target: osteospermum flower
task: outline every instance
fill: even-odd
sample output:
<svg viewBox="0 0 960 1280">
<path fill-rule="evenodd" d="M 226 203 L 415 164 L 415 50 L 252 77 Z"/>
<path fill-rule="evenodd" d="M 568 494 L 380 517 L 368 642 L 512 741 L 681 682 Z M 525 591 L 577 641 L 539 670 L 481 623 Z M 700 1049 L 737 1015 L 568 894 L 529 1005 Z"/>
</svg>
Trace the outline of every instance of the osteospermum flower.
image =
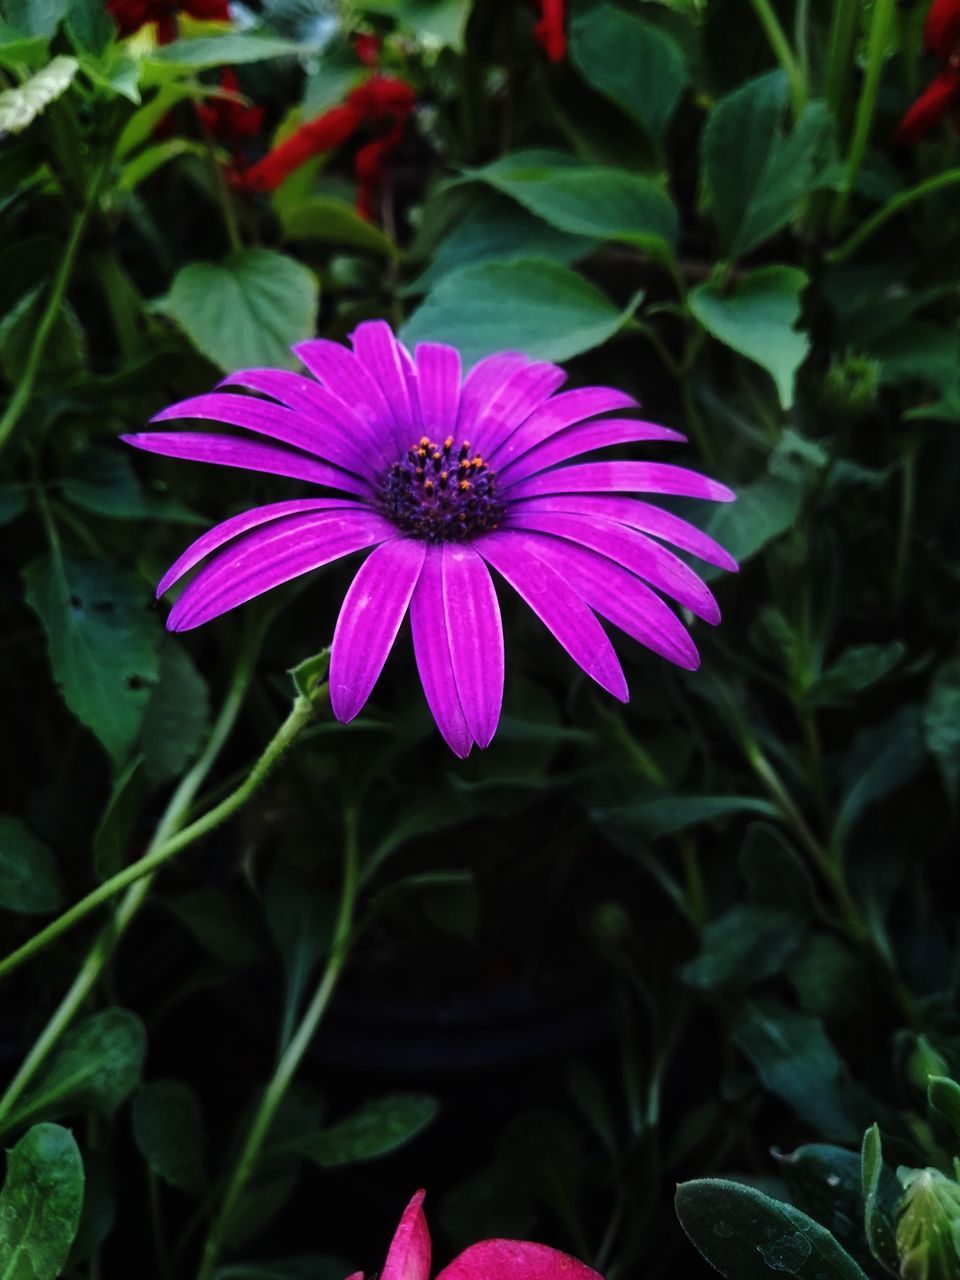
<svg viewBox="0 0 960 1280">
<path fill-rule="evenodd" d="M 168 615 L 169 630 L 188 631 L 281 584 L 354 552 L 369 551 L 343 601 L 332 643 L 329 690 L 336 718 L 350 722 L 364 706 L 409 611 L 415 655 L 428 705 L 447 744 L 460 756 L 491 741 L 498 723 L 504 679 L 504 634 L 491 568 L 517 592 L 586 673 L 619 700 L 627 701 L 627 681 L 597 614 L 670 661 L 692 670 L 699 661 L 694 643 L 661 594 L 712 624 L 720 618 L 711 590 L 663 543 L 670 543 L 715 565 L 735 570 L 735 562 L 714 540 L 684 520 L 633 495 L 660 493 L 728 502 L 732 492 L 700 474 L 667 463 L 643 461 L 576 461 L 581 455 L 627 443 L 683 440 L 675 431 L 632 417 L 639 406 L 629 395 L 607 387 L 587 387 L 557 393 L 566 376 L 558 366 L 510 352 L 482 359 L 462 379 L 460 356 L 451 346 L 423 342 L 412 357 L 382 320 L 360 324 L 352 336 L 353 351 L 328 340 L 306 341 L 293 349 L 312 377 L 267 368 L 235 372 L 219 385 L 260 393 L 256 397 L 220 390 L 172 405 L 152 420 L 201 419 L 236 426 L 272 442 L 198 432 L 142 433 L 123 437 L 129 444 L 154 453 L 305 480 L 328 493 L 269 504 L 235 515 L 201 536 L 176 561 L 157 586 L 159 596 L 202 563 Z"/>
<path fill-rule="evenodd" d="M 600 1280 L 598 1273 L 573 1257 L 541 1244 L 492 1238 L 470 1246 L 438 1274 L 434 1280 Z M 422 1206 L 426 1193 L 421 1189 L 412 1198 L 400 1221 L 390 1246 L 379 1280 L 430 1280 L 431 1239 Z M 355 1272 L 347 1280 L 364 1280 L 363 1272 Z"/>
</svg>

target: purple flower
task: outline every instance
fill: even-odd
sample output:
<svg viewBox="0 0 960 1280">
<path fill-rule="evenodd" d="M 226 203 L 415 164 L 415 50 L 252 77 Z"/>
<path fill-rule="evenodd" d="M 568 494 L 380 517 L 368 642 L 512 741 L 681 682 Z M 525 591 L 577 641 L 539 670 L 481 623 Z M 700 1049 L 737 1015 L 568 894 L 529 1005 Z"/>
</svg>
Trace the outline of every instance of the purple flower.
<svg viewBox="0 0 960 1280">
<path fill-rule="evenodd" d="M 609 446 L 644 441 L 683 441 L 675 431 L 628 416 L 603 416 L 639 408 L 630 396 L 610 388 L 588 387 L 557 393 L 566 376 L 557 366 L 510 352 L 484 358 L 462 379 L 459 353 L 444 344 L 420 344 L 412 357 L 383 321 L 362 323 L 352 336 L 353 351 L 328 340 L 306 341 L 293 349 L 313 377 L 264 368 L 233 373 L 219 385 L 259 392 L 269 400 L 219 391 L 169 406 L 153 420 L 206 419 L 239 427 L 273 442 L 197 432 L 141 433 L 122 437 L 133 446 L 159 454 L 296 478 L 338 494 L 277 502 L 233 516 L 205 533 L 178 558 L 156 587 L 161 595 L 204 560 L 168 615 L 169 630 L 190 630 L 295 577 L 357 551 L 369 550 L 343 601 L 332 643 L 329 692 L 335 716 L 347 723 L 363 709 L 409 609 L 415 655 L 428 704 L 444 739 L 460 758 L 491 741 L 500 718 L 504 673 L 503 634 L 491 567 L 519 594 L 585 672 L 620 701 L 628 700 L 625 677 L 598 614 L 671 662 L 692 670 L 699 662 L 695 645 L 659 592 L 710 624 L 719 621 L 718 605 L 707 586 L 664 542 L 729 570 L 737 564 L 713 539 L 677 516 L 627 494 L 658 493 L 724 501 L 734 498 L 727 488 L 695 472 L 661 462 L 570 460 Z"/>
</svg>

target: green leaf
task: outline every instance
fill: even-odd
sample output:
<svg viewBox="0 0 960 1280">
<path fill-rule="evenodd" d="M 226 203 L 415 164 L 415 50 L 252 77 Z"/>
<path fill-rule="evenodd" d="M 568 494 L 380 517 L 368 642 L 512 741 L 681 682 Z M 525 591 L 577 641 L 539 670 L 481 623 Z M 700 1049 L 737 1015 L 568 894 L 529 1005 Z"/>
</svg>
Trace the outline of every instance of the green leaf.
<svg viewBox="0 0 960 1280">
<path fill-rule="evenodd" d="M 677 242 L 677 213 L 668 195 L 658 183 L 623 169 L 582 165 L 565 153 L 535 150 L 506 154 L 485 167 L 468 171 L 468 179 L 487 183 L 560 230 L 572 234 L 628 243 L 662 258 L 669 258 Z"/>
<path fill-rule="evenodd" d="M 592 86 L 630 114 L 654 140 L 661 140 L 687 82 L 687 74 L 682 50 L 673 38 L 658 28 L 633 16 L 620 8 L 604 3 L 579 15 L 571 25 L 571 52 L 574 63 Z"/>
<path fill-rule="evenodd" d="M 787 1155 L 773 1151 L 778 1169 L 786 1184 L 792 1203 L 808 1214 L 844 1243 L 855 1256 L 863 1248 L 859 1237 L 859 1220 L 861 1213 L 860 1154 L 833 1145 L 816 1143 L 802 1146 Z M 869 1265 L 871 1260 L 867 1257 L 856 1257 L 859 1262 Z"/>
<path fill-rule="evenodd" d="M 5 315 L 0 323 L 0 363 L 6 376 L 12 384 L 21 378 L 26 367 L 34 335 L 47 301 L 45 285 L 37 285 Z M 87 361 L 86 335 L 72 307 L 65 301 L 59 310 L 40 364 L 40 370 L 47 379 L 68 376 L 83 368 Z"/>
<path fill-rule="evenodd" d="M 15 484 L 0 484 L 0 526 L 10 523 L 26 510 L 27 502 L 26 494 L 20 486 Z"/>
<path fill-rule="evenodd" d="M 25 914 L 41 914 L 55 910 L 63 901 L 63 888 L 56 860 L 45 844 L 35 836 L 19 818 L 0 813 L 0 907 Z"/>
<path fill-rule="evenodd" d="M 343 245 L 395 258 L 400 252 L 393 240 L 377 227 L 359 215 L 353 207 L 345 201 L 333 197 L 313 195 L 305 199 L 293 201 L 281 200 L 276 202 L 284 240 L 315 240 Z"/>
<path fill-rule="evenodd" d="M 787 110 L 786 77 L 779 70 L 753 79 L 716 103 L 702 135 L 701 158 L 724 256 L 733 258 L 745 254 L 789 224 L 800 202 L 825 178 L 834 153 L 831 118 L 823 102 L 808 103 L 790 134 L 783 131 Z"/>
<path fill-rule="evenodd" d="M 153 1081 L 142 1086 L 133 1101 L 133 1130 L 138 1149 L 152 1170 L 172 1186 L 194 1195 L 202 1195 L 207 1185 L 204 1121 L 200 1105 L 192 1089 L 185 1083 L 173 1079 Z"/>
<path fill-rule="evenodd" d="M 396 10 L 399 22 L 417 35 L 419 42 L 428 46 L 440 44 L 459 52 L 463 49 L 467 23 L 472 9 L 473 0 L 396 0 Z M 385 8 L 378 4 L 368 6 L 383 12 Z"/>
<path fill-rule="evenodd" d="M 864 1273 L 827 1230 L 804 1213 L 749 1186 L 721 1179 L 703 1179 L 680 1184 L 676 1194 L 676 1211 L 682 1227 L 703 1257 L 728 1280 L 767 1280 L 786 1273 L 801 1280 L 867 1280 Z"/>
<path fill-rule="evenodd" d="M 328 678 L 331 651 L 329 647 L 303 660 L 288 672 L 298 694 L 309 699 L 315 697 Z"/>
<path fill-rule="evenodd" d="M 74 58 L 62 55 L 55 58 L 45 67 L 21 85 L 0 92 L 0 133 L 19 133 L 28 127 L 46 108 L 69 88 L 79 68 L 79 62 Z"/>
<path fill-rule="evenodd" d="M 146 1051 L 146 1035 L 140 1019 L 133 1013 L 120 1008 L 108 1008 L 89 1017 L 66 1034 L 44 1073 L 17 1108 L 3 1118 L 3 1132 L 13 1129 L 40 1116 L 47 1117 L 89 1109 L 109 1118 L 137 1085 Z"/>
<path fill-rule="evenodd" d="M 744 813 L 758 813 L 772 817 L 777 815 L 777 809 L 769 802 L 760 798 L 723 795 L 677 795 L 657 795 L 623 805 L 593 810 L 591 816 L 600 826 L 635 832 L 651 839 L 658 839 L 675 834 L 692 826 Z"/>
<path fill-rule="evenodd" d="M 271 876 L 266 885 L 264 894 L 267 920 L 283 961 L 286 981 L 283 1013 L 281 1021 L 281 1043 L 287 1043 L 295 1025 L 295 1021 L 311 972 L 330 944 L 335 914 L 335 903 L 330 895 L 319 890 L 314 878 L 302 873 L 280 870 Z"/>
<path fill-rule="evenodd" d="M 459 347 L 467 367 L 486 355 L 506 349 L 521 350 L 533 358 L 562 361 L 598 346 L 617 333 L 637 304 L 636 298 L 622 312 L 594 286 L 569 269 L 544 260 L 531 259 L 505 263 L 488 263 L 451 272 L 436 286 L 400 332 L 404 341 L 411 344 L 426 340 L 445 341 Z"/>
<path fill-rule="evenodd" d="M 3 9 L 3 22 L 29 36 L 51 38 L 68 10 L 70 0 L 4 0 Z"/>
<path fill-rule="evenodd" d="M 960 1084 L 945 1076 L 930 1076 L 928 1083 L 928 1100 L 930 1107 L 940 1113 L 950 1124 L 959 1138 L 960 1136 Z"/>
<path fill-rule="evenodd" d="M 859 732 L 842 763 L 841 773 L 844 790 L 832 837 L 835 846 L 841 847 L 850 830 L 868 808 L 883 800 L 918 774 L 925 764 L 919 707 L 911 703 L 902 707 L 884 723 Z"/>
<path fill-rule="evenodd" d="M 277 58 L 292 58 L 306 55 L 314 51 L 311 45 L 268 36 L 232 32 L 217 36 L 178 40 L 150 52 L 148 63 L 158 70 L 187 69 L 197 71 L 225 65 L 237 65 Z"/>
<path fill-rule="evenodd" d="M 435 1098 L 420 1094 L 394 1094 L 370 1100 L 354 1112 L 337 1123 L 317 1133 L 289 1141 L 285 1146 L 300 1153 L 324 1168 L 334 1168 L 378 1158 L 389 1154 L 410 1142 L 432 1123 L 439 1109 Z"/>
<path fill-rule="evenodd" d="M 808 1123 L 814 1125 L 825 1135 L 840 1141 L 855 1141 L 860 1131 L 849 1113 L 849 1089 L 843 1065 L 827 1036 L 819 1019 L 795 1012 L 772 998 L 746 1002 L 735 1017 L 731 1030 L 732 1040 L 753 1064 L 764 1086 L 786 1102 Z"/>
<path fill-rule="evenodd" d="M 942 664 L 935 671 L 922 713 L 924 741 L 927 749 L 934 758 L 940 771 L 946 791 L 955 803 L 960 793 L 960 658 L 953 658 Z"/>
<path fill-rule="evenodd" d="M 313 335 L 318 301 L 318 287 L 313 273 L 299 262 L 272 250 L 256 248 L 234 252 L 222 264 L 194 263 L 179 270 L 169 294 L 159 305 L 181 326 L 197 349 L 225 372 L 253 366 L 293 366 L 295 361 L 288 349 L 293 343 Z"/>
<path fill-rule="evenodd" d="M 77 461 L 75 471 L 61 481 L 61 491 L 66 499 L 85 510 L 113 519 L 146 519 L 198 524 L 202 519 L 186 508 L 175 498 L 147 492 L 142 488 L 130 457 L 117 446 L 110 448 L 88 448 Z"/>
<path fill-rule="evenodd" d="M 864 1229 L 867 1242 L 873 1257 L 895 1277 L 899 1272 L 896 1243 L 893 1225 L 893 1216 L 899 1196 L 896 1181 L 884 1165 L 880 1130 L 874 1123 L 864 1134 L 861 1152 L 861 1186 L 864 1210 Z"/>
<path fill-rule="evenodd" d="M 775 827 L 758 821 L 748 828 L 738 863 L 750 900 L 766 906 L 787 910 L 807 916 L 813 916 L 815 905 L 815 890 L 806 866 L 791 843 Z"/>
<path fill-rule="evenodd" d="M 848 647 L 806 692 L 806 699 L 814 706 L 841 706 L 853 699 L 856 695 L 884 678 L 900 661 L 906 652 L 906 646 L 897 640 L 884 644 L 873 644 Z"/>
<path fill-rule="evenodd" d="M 8 1153 L 6 1178 L 0 1197 L 0 1280 L 55 1280 L 62 1272 L 79 1223 L 84 1193 L 83 1163 L 75 1140 L 69 1130 L 53 1124 L 39 1124 L 32 1127 Z"/>
<path fill-rule="evenodd" d="M 955 1280 L 960 1273 L 960 1233 L 957 1228 L 960 1221 L 960 1184 L 934 1168 L 910 1169 L 900 1167 L 898 1176 L 904 1188 L 904 1196 L 899 1206 L 896 1230 L 896 1244 L 899 1261 L 899 1275 L 905 1280 Z"/>
<path fill-rule="evenodd" d="M 749 987 L 779 973 L 798 946 L 805 928 L 805 921 L 793 911 L 747 903 L 736 905 L 724 914 L 709 922 L 704 930 L 698 955 L 682 967 L 681 974 L 687 985 L 703 991 Z"/>
<path fill-rule="evenodd" d="M 144 716 L 139 745 L 144 761 L 146 779 L 149 787 L 159 787 L 182 773 L 198 753 L 207 737 L 209 726 L 209 691 L 206 683 L 183 644 L 171 637 L 165 637 L 161 647 L 158 682 L 152 691 Z"/>
<path fill-rule="evenodd" d="M 752 483 L 737 486 L 737 502 L 716 504 L 703 522 L 705 527 L 742 565 L 794 525 L 799 515 L 804 495 L 804 485 L 797 479 L 769 475 Z M 709 578 L 720 574 L 708 569 L 704 575 Z"/>
<path fill-rule="evenodd" d="M 712 336 L 767 370 L 774 380 L 782 407 L 792 406 L 794 378 L 809 349 L 809 339 L 794 328 L 800 315 L 800 296 L 808 282 L 807 276 L 795 267 L 767 266 L 748 272 L 725 288 L 718 280 L 710 280 L 692 290 L 689 297 L 691 312 Z"/>
<path fill-rule="evenodd" d="M 192 934 L 198 943 L 227 966 L 239 968 L 259 960 L 264 952 L 262 924 L 258 913 L 254 911 L 248 894 L 235 891 L 200 889 L 165 899 L 164 904 Z"/>
<path fill-rule="evenodd" d="M 117 765 L 124 762 L 140 728 L 159 667 L 158 649 L 161 633 L 155 617 L 150 613 L 140 581 L 104 562 L 67 558 L 60 562 L 51 555 L 33 562 L 25 571 L 26 599 L 44 624 L 53 674 L 69 707 L 83 724 L 95 733 Z"/>
<path fill-rule="evenodd" d="M 143 758 L 139 755 L 134 757 L 114 782 L 107 805 L 99 821 L 93 839 L 94 869 L 99 879 L 104 880 L 116 873 L 132 858 L 131 840 L 143 799 Z"/>
<path fill-rule="evenodd" d="M 79 54 L 91 54 L 97 59 L 104 53 L 115 37 L 115 27 L 101 0 L 71 0 L 65 24 L 66 33 L 75 51 Z"/>
</svg>

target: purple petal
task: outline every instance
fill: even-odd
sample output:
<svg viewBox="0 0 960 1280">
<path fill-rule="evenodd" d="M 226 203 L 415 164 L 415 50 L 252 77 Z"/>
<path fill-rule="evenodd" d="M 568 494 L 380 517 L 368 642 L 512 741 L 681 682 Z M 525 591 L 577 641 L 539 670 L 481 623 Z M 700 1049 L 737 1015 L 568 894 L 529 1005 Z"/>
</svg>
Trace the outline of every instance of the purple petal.
<svg viewBox="0 0 960 1280">
<path fill-rule="evenodd" d="M 381 388 L 354 353 L 341 344 L 325 339 L 316 339 L 298 344 L 292 348 L 294 353 L 327 390 L 369 424 L 378 440 L 393 453 L 397 450 L 393 440 L 393 416 Z"/>
<path fill-rule="evenodd" d="M 329 418 L 319 419 L 315 410 L 311 417 L 251 396 L 213 393 L 192 398 L 170 406 L 154 416 L 151 422 L 162 422 L 174 419 L 193 419 L 210 420 L 250 430 L 324 458 L 347 469 L 364 472 L 369 471 L 369 460 L 357 446 L 356 435 L 351 436 L 336 422 Z"/>
<path fill-rule="evenodd" d="M 289 515 L 320 510 L 351 509 L 360 512 L 366 509 L 349 499 L 326 498 L 288 500 L 254 508 L 233 516 L 211 528 L 192 543 L 169 568 L 157 585 L 156 596 L 161 596 L 206 556 L 229 541 L 252 528 Z"/>
<path fill-rule="evenodd" d="M 459 354 L 455 348 L 441 344 L 420 343 L 416 350 L 420 405 L 424 431 L 434 442 L 441 442 L 456 429 L 459 405 L 461 377 L 461 362 Z"/>
<path fill-rule="evenodd" d="M 167 623 L 168 630 L 181 631 L 192 629 L 277 586 L 334 560 L 393 536 L 395 527 L 371 512 L 339 510 L 276 520 L 238 540 L 204 565 L 184 590 L 171 611 Z"/>
<path fill-rule="evenodd" d="M 473 747 L 473 738 L 467 725 L 456 686 L 444 611 L 442 575 L 442 547 L 428 545 L 420 577 L 410 603 L 410 612 L 414 651 L 426 699 L 439 731 L 453 752 L 460 758 L 465 758 Z"/>
<path fill-rule="evenodd" d="M 489 571 L 481 558 L 470 546 L 448 543 L 443 547 L 442 564 L 443 599 L 449 647 L 460 703 L 470 731 L 479 746 L 486 747 L 493 738 L 499 721 L 504 686 L 504 651 L 502 627 L 498 600 Z"/>
<path fill-rule="evenodd" d="M 464 434 L 473 440 L 474 448 L 481 453 L 489 451 L 505 437 L 510 434 L 550 397 L 566 379 L 566 373 L 557 366 L 543 362 L 536 362 L 513 372 L 502 385 L 491 393 L 477 410 L 471 436 L 464 429 Z"/>
<path fill-rule="evenodd" d="M 602 495 L 572 494 L 540 497 L 526 500 L 515 506 L 541 511 L 558 511 L 587 516 L 604 516 L 667 541 L 711 564 L 736 573 L 739 567 L 735 559 L 713 538 L 683 519 L 654 505 L 632 498 Z"/>
<path fill-rule="evenodd" d="M 537 554 L 537 537 L 519 532 L 499 531 L 474 541 L 473 546 L 512 586 L 584 671 L 620 701 L 628 701 L 626 681 L 610 641 L 599 622 L 583 600 L 546 561 Z"/>
<path fill-rule="evenodd" d="M 552 493 L 613 491 L 622 492 L 651 492 L 723 502 L 735 501 L 735 495 L 727 487 L 696 472 L 670 464 L 626 461 L 622 462 L 594 462 L 579 464 L 539 473 L 520 482 L 510 490 L 511 499 Z"/>
<path fill-rule="evenodd" d="M 646 647 L 675 664 L 694 671 L 700 664 L 697 649 L 683 625 L 664 602 L 649 587 L 633 574 L 605 557 L 576 545 L 545 538 L 538 541 L 537 554 L 544 558 L 594 610 Z"/>
<path fill-rule="evenodd" d="M 503 385 L 513 373 L 530 365 L 530 360 L 520 352 L 505 352 L 483 358 L 472 367 L 463 382 L 461 390 L 457 427 L 453 433 L 459 442 L 472 442 L 477 420 L 487 402 Z"/>
<path fill-rule="evenodd" d="M 426 543 L 395 536 L 371 553 L 359 570 L 344 599 L 333 637 L 330 668 L 331 705 L 336 719 L 348 723 L 362 710 L 377 680 L 396 637 L 422 569 Z"/>
<path fill-rule="evenodd" d="M 543 469 L 584 453 L 618 444 L 651 441 L 685 442 L 685 437 L 669 428 L 639 420 L 621 419 L 604 419 L 571 427 L 555 434 L 543 443 L 536 445 L 520 458 L 497 468 L 503 484 L 512 484 Z"/>
<path fill-rule="evenodd" d="M 356 357 L 381 389 L 387 404 L 393 426 L 393 437 L 399 457 L 421 437 L 422 429 L 409 393 L 409 388 L 398 344 L 388 324 L 383 321 L 368 321 L 358 326 L 351 336 Z"/>
<path fill-rule="evenodd" d="M 489 1239 L 470 1245 L 438 1274 L 435 1280 L 603 1280 L 598 1273 L 583 1263 L 546 1245 L 505 1239 Z M 381 1280 L 389 1280 L 385 1273 Z"/>
<path fill-rule="evenodd" d="M 413 1196 L 402 1216 L 391 1243 L 380 1280 L 429 1280 L 432 1248 L 430 1234 L 422 1206 L 426 1193 L 420 1189 Z M 576 1276 L 570 1280 L 580 1280 Z"/>
<path fill-rule="evenodd" d="M 665 547 L 633 529 L 601 517 L 588 517 L 559 513 L 537 512 L 525 509 L 510 512 L 510 526 L 558 537 L 591 549 L 622 565 L 674 599 L 703 620 L 713 624 L 720 621 L 719 608 L 710 590 L 687 565 Z"/>
<path fill-rule="evenodd" d="M 614 389 L 602 387 L 587 387 L 559 393 L 533 414 L 502 442 L 491 450 L 488 461 L 495 460 L 497 466 L 504 466 L 509 461 L 522 455 L 529 449 L 569 426 L 610 411 L 640 407 L 632 397 Z"/>
<path fill-rule="evenodd" d="M 121 435 L 123 442 L 145 451 L 165 456 L 220 465 L 303 480 L 352 493 L 362 497 L 369 497 L 369 486 L 355 476 L 316 459 L 297 454 L 289 450 L 259 443 L 250 443 L 240 438 L 209 433 L 175 432 L 145 433 Z"/>
</svg>

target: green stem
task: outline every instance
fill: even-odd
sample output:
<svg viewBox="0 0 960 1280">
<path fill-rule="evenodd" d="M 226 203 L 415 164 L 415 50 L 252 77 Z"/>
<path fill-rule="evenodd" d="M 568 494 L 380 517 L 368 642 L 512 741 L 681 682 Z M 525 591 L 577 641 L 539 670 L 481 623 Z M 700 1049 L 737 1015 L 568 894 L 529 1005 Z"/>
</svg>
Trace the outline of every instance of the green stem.
<svg viewBox="0 0 960 1280">
<path fill-rule="evenodd" d="M 833 5 L 828 36 L 823 87 L 823 94 L 833 117 L 841 126 L 846 116 L 847 97 L 852 79 L 853 60 L 856 40 L 858 11 L 860 7 L 857 3 L 840 0 Z"/>
<path fill-rule="evenodd" d="M 154 877 L 148 875 L 129 888 L 110 921 L 99 933 L 83 961 L 71 985 L 35 1042 L 0 1100 L 0 1118 L 8 1113 L 73 1020 L 108 963 L 124 933 L 148 895 Z M 148 855 L 155 852 L 184 822 L 197 792 L 205 780 L 235 724 L 246 695 L 259 647 L 261 633 L 259 628 L 248 628 L 240 647 L 230 685 L 203 752 L 178 785 L 165 810 L 147 850 Z"/>
<path fill-rule="evenodd" d="M 340 902 L 329 956 L 319 983 L 298 1027 L 279 1061 L 255 1115 L 242 1150 L 205 1243 L 197 1280 L 209 1280 L 219 1257 L 237 1204 L 249 1180 L 275 1114 L 286 1093 L 326 1011 L 347 957 L 353 925 L 358 879 L 357 815 L 352 809 L 345 812 L 344 869 Z"/>
<path fill-rule="evenodd" d="M 244 246 L 240 232 L 232 193 L 225 179 L 223 168 L 218 159 L 212 138 L 207 128 L 203 125 L 202 132 L 218 205 L 223 219 L 225 232 L 232 252 L 240 252 Z"/>
<path fill-rule="evenodd" d="M 52 284 L 46 306 L 34 333 L 32 342 L 20 377 L 0 422 L 0 451 L 5 446 L 30 400 L 40 364 L 53 329 L 62 309 L 65 294 L 90 216 L 95 206 L 107 165 L 105 161 L 95 175 L 88 190 L 86 199 L 75 217 L 65 249 Z"/>
<path fill-rule="evenodd" d="M 837 196 L 831 221 L 831 229 L 835 235 L 843 223 L 863 160 L 872 126 L 896 0 L 875 0 L 872 11 L 867 50 L 867 66 L 856 111 L 852 135 L 846 163 L 846 171 L 843 186 Z"/>
<path fill-rule="evenodd" d="M 954 168 L 920 182 L 894 196 L 880 209 L 868 218 L 841 244 L 824 256 L 828 263 L 843 263 L 888 221 L 909 206 L 945 188 L 960 184 L 960 168 Z"/>
<path fill-rule="evenodd" d="M 894 607 L 898 610 L 902 600 L 912 532 L 916 493 L 916 445 L 914 440 L 906 449 L 900 470 L 901 482 L 901 496 L 894 564 L 892 579 L 892 591 Z"/>
<path fill-rule="evenodd" d="M 777 16 L 769 0 L 751 0 L 752 5 L 776 57 L 788 77 L 793 108 L 796 115 L 801 112 L 805 103 L 807 90 L 805 77 L 789 43 Z"/>
<path fill-rule="evenodd" d="M 0 978 L 5 976 L 56 939 L 100 905 L 125 888 L 160 868 L 176 854 L 220 825 L 244 805 L 258 789 L 312 718 L 314 708 L 311 700 L 298 696 L 290 713 L 240 786 L 210 811 L 110 878 L 20 947 L 0 961 Z"/>
</svg>

